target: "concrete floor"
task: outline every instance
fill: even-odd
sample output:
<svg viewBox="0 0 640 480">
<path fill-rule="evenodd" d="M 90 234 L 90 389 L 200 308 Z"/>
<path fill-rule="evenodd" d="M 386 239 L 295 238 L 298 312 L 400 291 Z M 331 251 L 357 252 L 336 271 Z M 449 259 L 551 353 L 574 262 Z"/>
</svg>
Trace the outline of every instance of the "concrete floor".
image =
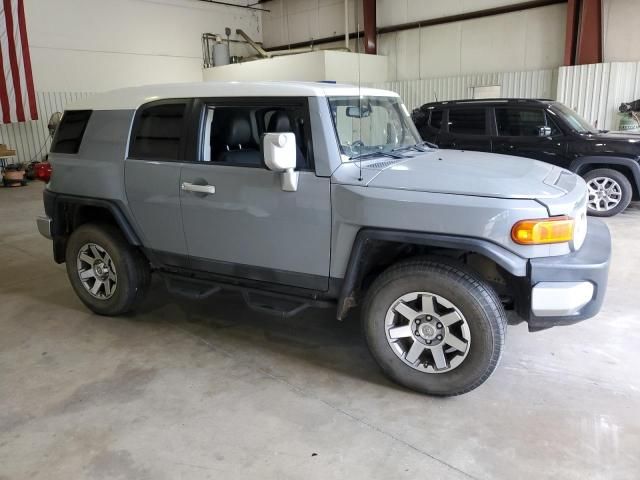
<svg viewBox="0 0 640 480">
<path fill-rule="evenodd" d="M 377 478 L 492 479 L 534 478 L 575 479 L 638 479 L 640 467 L 640 328 L 638 324 L 640 205 L 636 204 L 624 214 L 608 221 L 614 238 L 615 251 L 608 294 L 602 314 L 579 325 L 529 335 L 524 325 L 509 328 L 506 351 L 500 367 L 486 384 L 470 394 L 450 399 L 435 399 L 403 390 L 385 379 L 367 353 L 356 322 L 337 323 L 329 311 L 314 311 L 289 321 L 255 314 L 231 294 L 196 303 L 169 296 L 159 284 L 138 314 L 110 319 L 89 314 L 71 290 L 63 266 L 53 264 L 50 243 L 37 234 L 33 218 L 42 211 L 40 182 L 18 189 L 0 189 L 0 479 L 73 479 L 78 478 L 193 479 L 210 478 L 285 479 Z"/>
</svg>

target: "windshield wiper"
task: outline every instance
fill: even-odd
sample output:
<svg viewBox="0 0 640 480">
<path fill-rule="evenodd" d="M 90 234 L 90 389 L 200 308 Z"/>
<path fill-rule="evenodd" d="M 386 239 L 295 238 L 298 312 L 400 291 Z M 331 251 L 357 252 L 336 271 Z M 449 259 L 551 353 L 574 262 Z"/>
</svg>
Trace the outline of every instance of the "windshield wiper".
<svg viewBox="0 0 640 480">
<path fill-rule="evenodd" d="M 369 152 L 353 156 L 348 159 L 353 160 L 378 156 L 384 156 L 393 158 L 398 159 L 402 159 L 406 157 L 387 151 L 375 151 Z"/>
<path fill-rule="evenodd" d="M 437 149 L 437 146 L 429 142 L 424 141 L 417 144 L 411 145 L 406 145 L 392 149 L 391 151 L 394 152 L 402 151 L 412 149 L 422 152 L 427 152 L 431 149 Z M 422 148 L 424 146 L 430 147 L 428 149 Z"/>
</svg>

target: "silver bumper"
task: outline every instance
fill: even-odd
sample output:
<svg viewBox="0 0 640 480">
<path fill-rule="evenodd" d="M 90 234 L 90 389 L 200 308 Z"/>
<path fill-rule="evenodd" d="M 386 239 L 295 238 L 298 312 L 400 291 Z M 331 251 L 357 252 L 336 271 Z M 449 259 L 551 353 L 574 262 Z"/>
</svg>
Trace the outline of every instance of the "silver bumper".
<svg viewBox="0 0 640 480">
<path fill-rule="evenodd" d="M 586 281 L 579 282 L 541 282 L 535 285 L 532 291 L 531 307 L 533 314 L 539 317 L 562 316 L 569 316 L 578 314 L 583 307 L 592 300 L 595 291 L 593 283 Z"/>
<path fill-rule="evenodd" d="M 45 216 L 39 216 L 36 221 L 38 229 L 41 235 L 48 239 L 52 239 L 51 231 L 51 227 L 52 221 L 49 217 Z"/>
</svg>

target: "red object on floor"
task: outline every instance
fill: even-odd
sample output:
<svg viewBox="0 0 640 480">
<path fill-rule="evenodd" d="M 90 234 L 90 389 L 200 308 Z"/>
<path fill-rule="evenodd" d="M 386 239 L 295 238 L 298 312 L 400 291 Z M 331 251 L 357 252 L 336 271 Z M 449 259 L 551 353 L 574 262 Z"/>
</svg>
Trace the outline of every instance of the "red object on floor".
<svg viewBox="0 0 640 480">
<path fill-rule="evenodd" d="M 41 162 L 36 164 L 34 168 L 35 172 L 35 178 L 42 181 L 49 182 L 52 172 L 52 168 L 50 162 Z"/>
</svg>

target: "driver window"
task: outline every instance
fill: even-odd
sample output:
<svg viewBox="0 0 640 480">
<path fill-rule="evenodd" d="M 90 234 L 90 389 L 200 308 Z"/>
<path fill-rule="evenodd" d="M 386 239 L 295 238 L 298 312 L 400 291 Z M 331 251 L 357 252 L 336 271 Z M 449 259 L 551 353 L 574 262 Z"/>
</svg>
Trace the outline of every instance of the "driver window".
<svg viewBox="0 0 640 480">
<path fill-rule="evenodd" d="M 297 158 L 297 170 L 310 170 L 310 138 L 308 130 L 306 109 L 301 105 L 278 105 L 271 106 L 247 106 L 207 105 L 201 131 L 202 136 L 200 161 L 231 166 L 256 167 L 263 168 L 262 155 L 260 151 L 260 138 L 265 133 L 290 132 L 296 136 Z"/>
</svg>

